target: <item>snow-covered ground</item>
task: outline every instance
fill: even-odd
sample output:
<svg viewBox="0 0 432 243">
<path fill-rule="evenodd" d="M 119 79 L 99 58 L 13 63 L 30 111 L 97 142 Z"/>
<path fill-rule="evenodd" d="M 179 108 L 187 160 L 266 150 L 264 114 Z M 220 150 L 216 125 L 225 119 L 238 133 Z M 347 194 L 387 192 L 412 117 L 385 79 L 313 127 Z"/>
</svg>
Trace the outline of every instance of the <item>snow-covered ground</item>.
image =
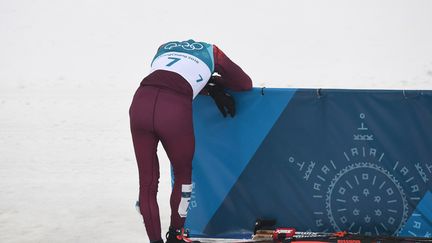
<svg viewBox="0 0 432 243">
<path fill-rule="evenodd" d="M 168 40 L 196 39 L 215 43 L 246 71 L 253 79 L 255 86 L 281 87 L 411 89 L 432 89 L 432 2 L 427 0 L 303 1 L 271 0 L 171 1 L 56 0 L 0 0 L 0 242 L 148 242 L 141 218 L 133 207 L 138 191 L 138 178 L 128 123 L 128 109 L 133 94 L 141 79 L 147 74 L 150 61 L 159 45 Z M 169 161 L 160 147 L 161 178 L 159 198 L 164 232 L 169 225 Z"/>
</svg>

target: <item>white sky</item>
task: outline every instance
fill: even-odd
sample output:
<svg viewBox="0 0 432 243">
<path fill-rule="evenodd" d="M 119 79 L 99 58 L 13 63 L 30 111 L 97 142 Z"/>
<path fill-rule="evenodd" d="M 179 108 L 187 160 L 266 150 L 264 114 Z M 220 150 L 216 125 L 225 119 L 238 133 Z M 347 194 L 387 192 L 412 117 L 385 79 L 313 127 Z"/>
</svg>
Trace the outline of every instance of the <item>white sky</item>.
<svg viewBox="0 0 432 243">
<path fill-rule="evenodd" d="M 250 74 L 256 86 L 285 87 L 393 88 L 403 89 L 408 88 L 432 89 L 432 13 L 432 2 L 412 0 L 320 1 L 289 1 L 285 0 L 265 1 L 204 1 L 192 0 L 185 3 L 177 1 L 115 1 L 105 0 L 50 1 L 44 0 L 14 1 L 0 0 L 0 53 L 0 86 L 15 87 L 17 83 L 30 87 L 58 82 L 67 85 L 110 85 L 117 89 L 133 87 L 147 73 L 149 63 L 157 48 L 162 42 L 192 38 L 215 43 Z"/>
</svg>

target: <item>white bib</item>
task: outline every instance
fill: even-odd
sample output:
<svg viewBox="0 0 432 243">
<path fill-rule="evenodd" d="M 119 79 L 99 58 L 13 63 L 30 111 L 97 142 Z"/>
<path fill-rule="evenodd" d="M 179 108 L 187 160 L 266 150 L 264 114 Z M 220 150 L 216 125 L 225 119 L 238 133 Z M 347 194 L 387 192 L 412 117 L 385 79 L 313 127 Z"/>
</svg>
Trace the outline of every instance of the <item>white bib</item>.
<svg viewBox="0 0 432 243">
<path fill-rule="evenodd" d="M 167 52 L 155 58 L 151 66 L 151 72 L 158 70 L 165 70 L 174 72 L 180 74 L 183 78 L 187 80 L 191 86 L 193 91 L 193 98 L 195 98 L 204 87 L 210 78 L 211 76 L 211 72 L 209 68 L 203 61 L 196 57 L 192 55 L 186 53 L 176 52 Z"/>
</svg>

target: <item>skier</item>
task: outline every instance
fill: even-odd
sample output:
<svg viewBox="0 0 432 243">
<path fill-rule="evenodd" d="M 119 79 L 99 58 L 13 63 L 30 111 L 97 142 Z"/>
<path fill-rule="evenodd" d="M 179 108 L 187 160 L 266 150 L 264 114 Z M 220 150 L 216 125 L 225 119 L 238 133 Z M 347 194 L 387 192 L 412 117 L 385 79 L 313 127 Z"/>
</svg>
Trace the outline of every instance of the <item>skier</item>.
<svg viewBox="0 0 432 243">
<path fill-rule="evenodd" d="M 201 92 L 211 96 L 224 117 L 228 114 L 233 118 L 235 114 L 235 108 L 234 99 L 224 90 L 245 91 L 252 89 L 252 82 L 249 76 L 237 65 L 233 62 L 215 45 L 191 40 L 185 41 L 171 41 L 160 46 L 151 64 L 151 73 L 143 79 L 134 96 L 129 112 L 132 137 L 139 173 L 139 199 L 137 205 L 142 216 L 150 242 L 162 243 L 159 209 L 156 198 L 159 176 L 159 164 L 156 151 L 160 140 L 171 162 L 174 175 L 174 184 L 170 199 L 171 213 L 171 220 L 169 230 L 167 234 L 167 243 L 189 242 L 187 232 L 183 229 L 192 190 L 191 180 L 192 168 L 192 162 L 195 146 L 195 142 L 192 115 L 192 101 Z M 211 76 L 215 73 L 220 76 Z"/>
</svg>

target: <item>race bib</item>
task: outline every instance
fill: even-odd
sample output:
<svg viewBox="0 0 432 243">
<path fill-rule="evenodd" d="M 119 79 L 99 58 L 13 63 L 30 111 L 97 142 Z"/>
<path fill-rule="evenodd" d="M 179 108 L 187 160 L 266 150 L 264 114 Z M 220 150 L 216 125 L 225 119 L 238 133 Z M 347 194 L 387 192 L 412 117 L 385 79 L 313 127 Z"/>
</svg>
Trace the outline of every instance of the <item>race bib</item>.
<svg viewBox="0 0 432 243">
<path fill-rule="evenodd" d="M 151 68 L 151 72 L 158 70 L 165 70 L 174 72 L 180 74 L 183 78 L 187 80 L 191 86 L 193 91 L 193 97 L 194 99 L 204 87 L 211 76 L 211 72 L 209 68 L 203 61 L 196 57 L 192 55 L 186 53 L 178 52 L 168 52 L 159 56 L 154 59 Z"/>
</svg>

